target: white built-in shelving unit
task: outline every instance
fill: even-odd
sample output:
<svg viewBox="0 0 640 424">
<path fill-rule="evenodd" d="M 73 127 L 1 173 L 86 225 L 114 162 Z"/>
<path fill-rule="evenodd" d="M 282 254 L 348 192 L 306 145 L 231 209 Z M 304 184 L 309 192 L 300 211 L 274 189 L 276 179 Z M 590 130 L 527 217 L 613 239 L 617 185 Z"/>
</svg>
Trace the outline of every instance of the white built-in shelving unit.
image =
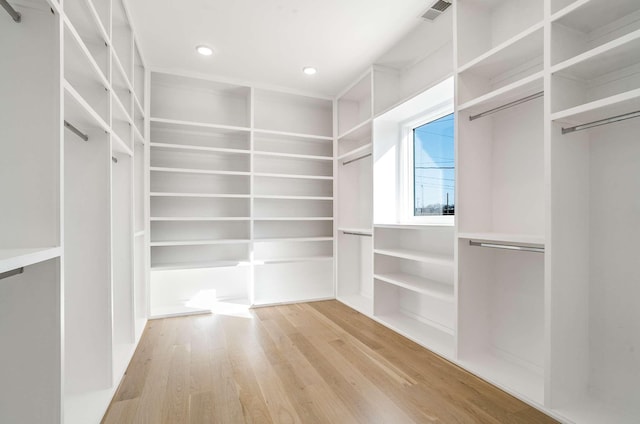
<svg viewBox="0 0 640 424">
<path fill-rule="evenodd" d="M 435 21 L 418 25 L 334 99 L 199 76 L 147 69 L 123 0 L 11 0 L 10 5 L 22 15 L 20 23 L 0 12 L 3 63 L 0 84 L 2 142 L 0 146 L 0 327 L 0 423 L 99 423 L 124 372 L 149 317 L 241 310 L 253 306 L 334 298 L 566 423 L 636 423 L 640 414 L 640 283 L 638 268 L 640 145 L 640 85 L 640 2 L 633 0 L 459 0 Z M 456 126 L 456 222 L 429 226 L 406 217 L 402 129 L 426 109 L 447 106 L 428 103 L 453 89 Z"/>
<path fill-rule="evenodd" d="M 640 212 L 637 206 L 640 153 L 637 134 L 640 129 L 640 120 L 627 118 L 640 115 L 640 5 L 637 1 L 619 0 L 606 2 L 601 0 L 566 2 L 554 0 L 551 4 L 549 54 L 548 144 L 550 187 L 548 213 L 551 219 L 547 242 L 551 249 L 545 257 L 551 262 L 547 270 L 550 302 L 548 308 L 549 340 L 548 353 L 550 357 L 547 404 L 568 419 L 581 423 L 615 422 L 634 423 L 640 415 L 639 399 L 640 385 L 636 377 L 640 371 L 637 347 L 640 343 L 636 323 L 640 320 L 639 288 L 640 276 L 635 265 Z M 602 120 L 593 127 L 582 125 Z"/>
<path fill-rule="evenodd" d="M 419 225 L 399 225 L 396 205 L 399 199 L 396 188 L 399 151 L 395 144 L 400 136 L 400 122 L 420 112 L 403 105 L 425 102 L 415 98 L 432 85 L 444 79 L 452 73 L 452 40 L 450 35 L 425 48 L 422 36 L 428 25 L 436 25 L 445 30 L 451 26 L 451 17 L 448 13 L 440 21 L 420 26 L 386 54 L 360 78 L 337 97 L 335 104 L 337 120 L 336 138 L 337 198 L 337 247 L 336 296 L 340 301 L 402 334 L 449 358 L 453 358 L 455 348 L 454 243 L 452 226 L 431 228 Z M 389 211 L 380 212 L 380 204 Z"/>
<path fill-rule="evenodd" d="M 330 100 L 157 71 L 151 73 L 150 105 L 150 180 L 151 274 L 150 300 L 152 317 L 211 311 L 226 303 L 250 306 L 329 298 L 333 297 L 333 182 L 332 105 Z"/>
<path fill-rule="evenodd" d="M 124 7 L 120 1 L 89 0 L 85 1 L 18 1 L 10 3 L 21 15 L 20 22 L 13 22 L 8 14 L 2 14 L 2 54 L 14 58 L 4 65 L 1 91 L 4 105 L 1 121 L 5 138 L 2 149 L 2 197 L 10 200 L 3 205 L 0 280 L 0 334 L 4 341 L 0 376 L 3 388 L 0 415 L 1 422 L 42 423 L 76 423 L 99 422 L 129 362 L 146 322 L 145 152 L 144 65 Z M 15 322 L 21 322 L 19 331 L 15 331 Z"/>
<path fill-rule="evenodd" d="M 423 60 L 401 61 L 402 46 L 412 40 L 411 34 L 336 99 L 337 235 L 337 299 L 567 423 L 635 422 L 640 415 L 637 354 L 638 284 L 640 276 L 633 266 L 639 214 L 635 204 L 640 153 L 636 142 L 640 111 L 640 3 L 630 0 L 457 0 L 453 9 L 454 43 L 430 50 Z M 402 221 L 401 195 L 402 149 L 398 135 L 402 117 L 421 112 L 417 95 L 453 71 L 455 79 L 456 157 L 456 226 L 428 226 Z M 453 52 L 453 67 L 435 77 L 447 49 Z M 424 62 L 432 66 L 418 77 L 413 74 Z"/>
</svg>

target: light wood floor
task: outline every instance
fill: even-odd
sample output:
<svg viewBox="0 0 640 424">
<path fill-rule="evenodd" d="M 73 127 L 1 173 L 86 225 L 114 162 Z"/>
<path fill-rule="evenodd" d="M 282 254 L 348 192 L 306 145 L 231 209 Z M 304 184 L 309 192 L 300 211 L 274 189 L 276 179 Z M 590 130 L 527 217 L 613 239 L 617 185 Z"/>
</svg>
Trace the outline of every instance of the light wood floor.
<svg viewBox="0 0 640 424">
<path fill-rule="evenodd" d="M 494 424 L 555 423 L 554 420 L 336 301 L 327 301 L 250 310 L 250 317 L 203 315 L 149 321 L 137 351 L 103 421 L 108 424 L 145 423 L 304 423 L 393 423 L 490 423 Z"/>
</svg>

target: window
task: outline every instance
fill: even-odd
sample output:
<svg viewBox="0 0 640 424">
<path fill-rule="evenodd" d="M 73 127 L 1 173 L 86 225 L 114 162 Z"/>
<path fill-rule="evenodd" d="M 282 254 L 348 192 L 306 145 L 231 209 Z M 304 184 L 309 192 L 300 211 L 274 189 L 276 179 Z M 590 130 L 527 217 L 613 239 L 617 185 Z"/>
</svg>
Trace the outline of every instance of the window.
<svg viewBox="0 0 640 424">
<path fill-rule="evenodd" d="M 413 128 L 413 217 L 428 216 L 443 216 L 455 214 L 455 177 L 454 144 L 454 114 L 452 113 Z"/>
</svg>

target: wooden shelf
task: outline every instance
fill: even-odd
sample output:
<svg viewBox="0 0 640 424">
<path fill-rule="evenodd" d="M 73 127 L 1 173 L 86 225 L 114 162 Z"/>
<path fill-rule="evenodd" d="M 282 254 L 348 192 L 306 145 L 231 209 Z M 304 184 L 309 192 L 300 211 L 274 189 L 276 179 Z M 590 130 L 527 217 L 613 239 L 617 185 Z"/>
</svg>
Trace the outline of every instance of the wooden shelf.
<svg viewBox="0 0 640 424">
<path fill-rule="evenodd" d="M 371 122 L 373 111 L 373 76 L 370 70 L 352 85 L 339 95 L 336 102 L 337 129 L 340 137 L 358 130 L 362 126 Z"/>
<path fill-rule="evenodd" d="M 254 243 L 267 242 L 271 243 L 274 242 L 308 242 L 325 241 L 329 241 L 333 240 L 333 237 L 328 236 L 326 237 L 279 237 L 261 238 L 253 239 Z"/>
<path fill-rule="evenodd" d="M 259 156 L 268 156 L 286 158 L 290 158 L 310 160 L 332 161 L 334 157 L 326 156 L 310 155 L 294 154 L 273 152 L 263 151 L 253 151 L 254 155 Z"/>
<path fill-rule="evenodd" d="M 134 140 L 144 145 L 146 144 L 146 141 L 144 137 L 136 125 L 133 125 L 134 136 Z"/>
<path fill-rule="evenodd" d="M 176 197 L 199 198 L 249 198 L 252 196 L 248 194 L 219 194 L 197 193 L 188 193 L 166 192 L 150 192 L 150 197 Z"/>
<path fill-rule="evenodd" d="M 113 143 L 112 146 L 113 151 L 119 152 L 127 155 L 131 157 L 133 157 L 133 152 L 119 136 L 114 132 L 112 132 L 111 135 Z"/>
<path fill-rule="evenodd" d="M 398 248 L 388 249 L 390 248 L 385 248 L 381 249 L 374 249 L 374 253 L 377 254 L 405 259 L 427 263 L 441 266 L 445 266 L 453 268 L 454 265 L 454 261 L 452 257 L 441 255 L 430 254 L 417 250 Z"/>
<path fill-rule="evenodd" d="M 335 178 L 331 176 L 321 176 L 309 175 L 289 174 L 267 173 L 253 173 L 254 176 L 259 177 L 271 177 L 280 178 L 303 179 L 327 180 L 332 180 Z"/>
<path fill-rule="evenodd" d="M 543 73 L 542 71 L 521 79 L 515 82 L 499 88 L 488 93 L 465 102 L 458 107 L 458 112 L 465 112 L 472 115 L 486 111 L 523 98 L 541 91 L 543 91 L 544 86 Z"/>
<path fill-rule="evenodd" d="M 173 241 L 156 241 L 150 242 L 150 247 L 171 246 L 186 246 L 209 245 L 232 244 L 247 244 L 252 241 L 248 239 L 219 239 L 217 240 L 195 240 Z"/>
<path fill-rule="evenodd" d="M 42 248 L 26 248 L 0 249 L 0 273 L 2 273 L 42 262 L 61 256 L 61 247 L 44 247 Z"/>
<path fill-rule="evenodd" d="M 551 120 L 555 121 L 566 122 L 572 124 L 581 124 L 600 120 L 640 110 L 640 88 L 639 88 L 602 99 L 590 102 L 551 114 Z"/>
<path fill-rule="evenodd" d="M 150 146 L 155 149 L 178 150 L 184 150 L 200 152 L 213 152 L 235 154 L 244 155 L 248 155 L 252 153 L 249 150 L 221 148 L 205 147 L 190 145 L 174 144 L 151 142 Z"/>
<path fill-rule="evenodd" d="M 64 24 L 76 46 L 78 47 L 90 66 L 94 79 L 104 87 L 108 89 L 110 86 L 109 82 L 102 70 L 95 60 L 82 39 L 69 19 L 64 15 Z"/>
<path fill-rule="evenodd" d="M 155 221 L 249 221 L 252 219 L 249 217 L 151 217 L 150 221 L 154 222 Z"/>
<path fill-rule="evenodd" d="M 335 199 L 330 196 L 300 196 L 278 195 L 253 195 L 253 199 L 264 199 L 287 200 L 321 200 L 332 201 Z"/>
<path fill-rule="evenodd" d="M 539 57 L 542 63 L 543 44 L 543 32 L 544 24 L 539 22 L 517 35 L 495 47 L 485 53 L 463 65 L 458 69 L 458 73 L 470 72 L 476 75 L 482 76 L 490 78 L 500 75 L 516 67 Z"/>
<path fill-rule="evenodd" d="M 220 261 L 203 262 L 185 263 L 173 263 L 151 265 L 151 271 L 169 271 L 174 270 L 197 269 L 216 268 L 239 267 L 246 267 L 251 265 L 248 259 L 234 261 L 230 260 Z"/>
<path fill-rule="evenodd" d="M 254 259 L 254 264 L 260 265 L 263 264 L 271 264 L 288 263 L 309 262 L 322 261 L 333 260 L 333 256 L 309 256 L 307 257 L 286 257 L 278 258 L 260 259 L 258 258 Z"/>
<path fill-rule="evenodd" d="M 610 2 L 595 0 L 578 0 L 552 14 L 550 21 L 585 33 L 589 33 L 597 29 L 605 26 L 639 10 L 640 8 L 636 0 L 617 0 L 614 5 Z"/>
<path fill-rule="evenodd" d="M 73 125 L 82 130 L 85 130 L 89 128 L 98 128 L 103 131 L 109 133 L 110 129 L 108 125 L 68 82 L 65 80 L 63 83 L 65 94 L 65 98 L 72 100 L 69 102 L 65 101 L 65 107 L 64 118 Z"/>
<path fill-rule="evenodd" d="M 374 224 L 374 228 L 396 229 L 403 230 L 416 230 L 428 228 L 432 226 L 437 226 L 430 224 L 429 225 L 423 224 Z M 444 224 L 441 226 L 452 226 L 454 225 L 448 224 Z M 436 225 L 439 226 L 441 225 Z"/>
<path fill-rule="evenodd" d="M 358 147 L 338 156 L 337 159 L 344 162 L 346 158 L 347 160 L 353 158 L 360 154 L 367 153 L 371 153 L 372 149 L 372 143 L 368 143 L 366 144 Z"/>
<path fill-rule="evenodd" d="M 342 134 L 338 136 L 338 141 L 349 140 L 359 140 L 367 138 L 371 139 L 371 129 L 372 119 L 369 118 L 346 131 Z"/>
<path fill-rule="evenodd" d="M 268 130 L 256 128 L 253 133 L 259 134 L 263 134 L 278 135 L 296 137 L 300 137 L 319 140 L 332 141 L 334 137 L 328 136 L 323 136 L 311 134 L 291 132 L 282 131 Z"/>
<path fill-rule="evenodd" d="M 453 335 L 449 333 L 403 314 L 400 312 L 375 315 L 374 318 L 386 326 L 432 351 L 446 358 L 453 359 L 455 350 L 455 340 Z"/>
<path fill-rule="evenodd" d="M 149 167 L 150 171 L 155 172 L 162 172 L 185 173 L 199 174 L 218 175 L 230 175 L 245 176 L 249 176 L 252 174 L 250 172 L 236 171 L 223 171 L 205 170 L 189 168 L 180 168 L 158 167 Z"/>
<path fill-rule="evenodd" d="M 253 220 L 256 221 L 332 221 L 335 219 L 332 217 L 254 217 Z"/>
<path fill-rule="evenodd" d="M 134 91 L 133 86 L 129 78 L 128 74 L 125 70 L 120 59 L 116 49 L 112 49 L 113 62 L 116 66 L 116 71 L 119 72 L 124 80 L 126 88 L 129 90 L 133 96 Z"/>
<path fill-rule="evenodd" d="M 640 29 L 624 35 L 614 40 L 599 46 L 560 63 L 551 68 L 551 74 L 567 75 L 571 77 L 586 80 L 591 80 L 629 66 L 640 63 Z"/>
<path fill-rule="evenodd" d="M 150 123 L 156 123 L 197 128 L 218 129 L 223 130 L 244 131 L 249 132 L 251 129 L 247 127 L 243 127 L 226 125 L 214 124 L 199 122 L 170 119 L 151 117 L 149 120 Z"/>
<path fill-rule="evenodd" d="M 444 300 L 450 302 L 454 302 L 454 289 L 453 285 L 445 284 L 409 274 L 403 273 L 382 273 L 380 274 L 374 274 L 374 278 L 406 289 L 432 297 Z"/>
</svg>

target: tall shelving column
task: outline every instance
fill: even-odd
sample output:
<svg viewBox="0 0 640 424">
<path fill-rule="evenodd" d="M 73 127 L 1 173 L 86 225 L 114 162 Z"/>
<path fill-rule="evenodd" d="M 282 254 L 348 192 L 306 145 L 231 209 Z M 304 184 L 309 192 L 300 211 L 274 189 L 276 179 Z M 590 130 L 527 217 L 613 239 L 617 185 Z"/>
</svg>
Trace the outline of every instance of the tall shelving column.
<svg viewBox="0 0 640 424">
<path fill-rule="evenodd" d="M 85 138 L 69 130 L 64 132 L 64 202 L 65 306 L 64 310 L 65 330 L 64 349 L 65 390 L 63 407 L 65 424 L 97 419 L 109 400 L 109 389 L 113 384 L 112 334 L 111 267 L 111 193 L 110 92 L 110 7 L 95 9 L 90 2 L 64 2 L 64 119 L 76 128 Z M 106 26 L 101 26 L 97 17 L 98 10 L 105 13 Z"/>
<path fill-rule="evenodd" d="M 250 269 L 251 177 L 250 122 L 250 87 L 152 71 L 150 89 L 151 120 L 150 127 L 150 243 L 151 275 L 150 288 L 151 316 L 160 316 L 209 311 L 218 302 L 249 304 Z"/>
<path fill-rule="evenodd" d="M 254 269 L 253 290 L 253 305 L 259 305 L 333 298 L 333 158 L 332 145 L 333 113 L 331 100 L 255 88 L 254 93 L 253 123 L 254 127 L 252 212 L 253 230 L 252 248 Z"/>
<path fill-rule="evenodd" d="M 577 423 L 614 422 L 624 424 L 637 422 L 640 415 L 640 360 L 639 353 L 640 339 L 637 324 L 640 320 L 640 273 L 637 266 L 640 211 L 637 201 L 640 164 L 640 145 L 637 141 L 640 126 L 640 3 L 628 0 L 602 1 L 550 0 L 549 74 L 551 91 L 549 124 L 550 154 L 550 251 L 547 256 L 551 264 L 549 272 L 550 296 L 550 407 L 567 419 Z"/>
<path fill-rule="evenodd" d="M 144 231 L 140 231 L 144 180 L 141 164 L 144 160 L 144 113 L 139 96 L 144 92 L 144 78 L 134 79 L 134 73 L 144 74 L 144 67 L 124 5 L 121 1 L 92 0 L 84 2 L 70 1 L 64 4 L 63 32 L 64 52 L 64 119 L 71 124 L 64 133 L 64 193 L 65 317 L 65 368 L 64 421 L 68 423 L 82 423 L 100 420 L 111 399 L 130 359 L 146 322 L 145 295 L 145 274 L 140 271 L 145 262 L 133 246 L 144 244 Z"/>
<path fill-rule="evenodd" d="M 2 345 L 0 368 L 0 422 L 43 423 L 61 423 L 61 364 L 62 322 L 60 316 L 62 286 L 61 213 L 61 123 L 60 46 L 61 16 L 56 4 L 40 1 L 26 3 L 11 1 L 11 5 L 21 16 L 20 22 L 15 22 L 4 10 L 0 10 L 0 36 L 3 40 L 0 52 L 7 60 L 3 60 L 0 82 L 0 95 L 3 105 L 0 121 L 2 140 L 0 144 L 0 194 L 3 200 L 0 215 L 0 334 Z M 23 54 L 35 50 L 38 54 Z"/>
<path fill-rule="evenodd" d="M 465 368 L 539 406 L 544 404 L 545 334 L 545 309 L 544 248 L 545 244 L 544 123 L 543 93 L 544 1 L 496 1 L 460 0 L 455 3 L 456 107 L 457 184 L 458 302 L 458 360 Z"/>
<path fill-rule="evenodd" d="M 373 197 L 372 152 L 373 83 L 371 69 L 365 75 L 338 97 L 336 102 L 337 116 L 336 156 L 338 201 L 337 210 L 337 261 L 336 296 L 338 300 L 369 316 L 373 314 L 373 273 L 372 257 L 373 253 L 372 208 Z"/>
<path fill-rule="evenodd" d="M 373 138 L 372 178 L 375 195 L 373 203 L 373 318 L 386 326 L 450 360 L 455 358 L 455 326 L 454 235 L 453 219 L 420 222 L 414 218 L 412 178 L 413 163 L 409 159 L 409 149 L 413 149 L 412 128 L 408 123 L 420 116 L 443 116 L 449 114 L 453 106 L 453 79 L 449 77 L 439 82 L 434 82 L 430 88 L 373 118 Z"/>
</svg>

